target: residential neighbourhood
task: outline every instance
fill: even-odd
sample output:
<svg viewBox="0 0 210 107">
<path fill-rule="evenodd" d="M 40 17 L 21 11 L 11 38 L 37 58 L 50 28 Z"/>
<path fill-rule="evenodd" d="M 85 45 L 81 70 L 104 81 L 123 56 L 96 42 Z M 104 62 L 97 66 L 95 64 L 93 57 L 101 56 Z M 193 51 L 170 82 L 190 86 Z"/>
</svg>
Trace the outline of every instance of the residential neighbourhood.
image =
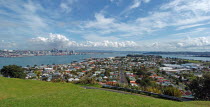
<svg viewBox="0 0 210 107">
<path fill-rule="evenodd" d="M 92 79 L 101 85 L 105 84 L 109 85 L 118 84 L 123 84 L 135 87 L 149 87 L 158 86 L 171 86 L 178 89 L 182 93 L 182 97 L 189 98 L 193 98 L 191 91 L 187 87 L 187 85 L 191 79 L 198 77 L 202 77 L 203 73 L 209 72 L 209 67 L 208 62 L 204 61 L 198 61 L 194 64 L 192 60 L 187 60 L 176 58 L 164 58 L 160 56 L 152 55 L 129 55 L 121 57 L 97 58 L 90 58 L 83 60 L 85 61 L 77 62 L 75 61 L 68 64 L 59 64 L 35 66 L 29 66 L 25 67 L 25 73 L 27 74 L 26 79 L 30 79 L 46 81 L 58 82 L 62 81 L 75 83 L 81 81 L 81 80 Z"/>
</svg>

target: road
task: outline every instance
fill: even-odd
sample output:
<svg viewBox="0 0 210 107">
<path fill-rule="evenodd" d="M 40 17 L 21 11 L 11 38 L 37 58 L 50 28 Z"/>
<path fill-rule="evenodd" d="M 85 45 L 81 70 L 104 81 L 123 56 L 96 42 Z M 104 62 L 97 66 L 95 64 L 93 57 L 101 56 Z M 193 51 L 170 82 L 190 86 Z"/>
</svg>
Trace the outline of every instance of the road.
<svg viewBox="0 0 210 107">
<path fill-rule="evenodd" d="M 91 87 L 87 86 L 80 86 L 86 89 L 95 89 L 107 91 L 119 93 L 126 94 L 139 96 L 152 98 L 157 99 L 157 98 L 145 95 L 138 94 L 134 93 L 128 92 L 117 90 L 110 89 L 104 88 Z"/>
<path fill-rule="evenodd" d="M 118 90 L 103 88 L 92 87 L 86 86 L 80 86 L 86 89 L 95 89 L 107 91 L 115 92 L 125 94 L 135 95 L 139 96 L 148 97 L 156 99 L 153 95 L 153 97 L 151 96 L 138 94 L 130 92 L 127 92 Z M 159 99 L 161 98 L 175 101 L 191 101 L 193 100 L 183 98 L 179 98 L 171 96 L 160 94 L 157 95 L 161 95 L 159 97 L 155 96 Z M 154 94 L 153 92 L 152 94 Z"/>
<path fill-rule="evenodd" d="M 128 84 L 128 81 L 127 81 L 125 73 L 124 74 L 123 70 L 120 70 L 119 75 L 120 76 L 119 81 L 120 84 Z"/>
</svg>

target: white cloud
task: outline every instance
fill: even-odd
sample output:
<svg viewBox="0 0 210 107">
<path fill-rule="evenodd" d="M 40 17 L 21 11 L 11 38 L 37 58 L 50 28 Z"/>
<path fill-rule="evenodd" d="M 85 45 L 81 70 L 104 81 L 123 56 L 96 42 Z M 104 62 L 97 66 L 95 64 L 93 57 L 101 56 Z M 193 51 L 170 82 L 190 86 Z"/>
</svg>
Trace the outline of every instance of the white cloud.
<svg viewBox="0 0 210 107">
<path fill-rule="evenodd" d="M 122 48 L 131 47 L 135 47 L 138 45 L 133 41 L 128 41 L 118 42 L 114 41 L 116 42 L 105 40 L 101 42 L 96 42 L 88 41 L 80 44 L 80 46 L 84 47 L 88 47 L 97 48 L 98 47 L 103 48 L 103 47 L 112 49 L 113 48 Z"/>
<path fill-rule="evenodd" d="M 173 23 L 178 23 L 174 25 L 182 25 L 195 23 L 200 22 L 207 20 L 210 20 L 210 14 L 209 16 L 210 10 L 210 1 L 208 0 L 179 0 L 175 0 L 171 2 L 162 6 L 161 9 L 163 10 L 167 10 L 171 12 L 172 12 L 175 17 L 174 21 L 175 20 L 177 20 Z"/>
<path fill-rule="evenodd" d="M 123 37 L 135 36 L 139 36 L 144 33 L 151 32 L 153 31 L 149 28 L 151 26 L 146 27 L 141 24 L 134 22 L 123 23 L 119 21 L 114 18 L 108 18 L 103 15 L 104 14 L 98 13 L 95 16 L 95 20 L 93 21 L 89 21 L 84 23 L 84 25 L 80 25 L 80 29 L 83 29 L 82 33 L 83 32 L 85 34 L 84 37 L 88 32 L 91 33 L 87 35 L 93 35 L 93 34 L 101 36 L 106 34 L 113 35 L 112 33 L 118 33 L 114 35 L 116 36 Z M 81 33 L 80 31 L 79 33 Z"/>
<path fill-rule="evenodd" d="M 169 22 L 170 22 L 171 14 L 172 13 L 166 12 L 155 12 L 153 13 L 149 16 L 148 17 L 138 18 L 136 21 L 137 23 L 143 27 L 146 27 L 152 29 L 164 28 L 164 27 L 168 26 Z"/>
<path fill-rule="evenodd" d="M 60 3 L 60 7 L 62 10 L 63 11 L 67 13 L 71 12 L 72 10 L 72 5 L 79 0 L 67 0 L 65 1 L 64 1 Z"/>
<path fill-rule="evenodd" d="M 152 0 L 130 0 L 132 1 L 131 5 L 127 6 L 128 7 L 124 9 L 120 14 L 120 16 L 125 15 L 127 15 L 124 17 L 128 17 L 128 14 L 133 10 L 138 8 L 143 4 L 141 3 L 145 3 L 145 4 L 150 2 Z"/>
<path fill-rule="evenodd" d="M 95 27 L 99 28 L 98 27 L 102 28 L 106 28 L 109 27 L 107 26 L 112 27 L 108 25 L 110 25 L 114 23 L 115 19 L 113 18 L 105 18 L 103 14 L 99 13 L 98 13 L 96 14 L 95 15 L 96 21 L 91 21 L 86 24 L 87 29 L 88 28 L 91 27 Z"/>
<path fill-rule="evenodd" d="M 191 15 L 193 16 L 191 16 L 188 18 L 179 16 L 181 17 L 173 20 L 177 20 L 175 21 L 173 21 L 175 22 L 170 25 L 174 25 L 176 26 L 185 25 L 197 23 L 205 21 L 210 20 L 210 16 L 196 16 L 198 17 Z"/>
<path fill-rule="evenodd" d="M 193 0 L 189 1 L 185 0 L 173 0 L 175 1 L 170 1 L 162 6 L 158 9 L 152 12 L 150 12 L 148 16 L 144 17 L 140 17 L 135 20 L 125 22 L 121 22 L 118 18 L 114 17 L 106 17 L 104 14 L 100 13 L 95 14 L 95 20 L 82 23 L 80 26 L 83 31 L 79 32 L 81 34 L 86 34 L 82 37 L 88 40 L 88 38 L 96 38 L 103 39 L 109 37 L 118 40 L 126 39 L 129 38 L 130 40 L 141 41 L 141 38 L 147 35 L 151 35 L 156 34 L 153 32 L 164 30 L 164 28 L 173 28 L 176 30 L 181 30 L 189 28 L 193 28 L 195 27 L 198 29 L 193 29 L 189 32 L 180 33 L 174 34 L 168 34 L 160 35 L 159 41 L 161 37 L 169 43 L 163 42 L 165 43 L 157 42 L 153 41 L 148 43 L 141 43 L 141 48 L 138 44 L 139 49 L 143 50 L 146 49 L 154 50 L 152 49 L 161 50 L 170 50 L 179 49 L 181 50 L 185 47 L 178 47 L 177 43 L 181 45 L 185 43 L 178 43 L 183 37 L 190 36 L 195 37 L 204 36 L 208 36 L 207 32 L 207 28 L 197 28 L 209 24 L 204 22 L 210 21 L 210 14 L 208 9 L 210 6 L 208 1 L 202 0 L 199 3 L 198 0 Z M 141 5 L 139 3 L 138 5 L 137 0 L 133 2 L 133 6 L 137 8 Z M 147 0 L 138 0 L 149 4 L 150 0 L 146 1 Z M 195 9 L 191 7 L 197 6 Z M 178 40 L 172 43 L 175 39 Z M 171 36 L 174 39 L 170 39 Z M 118 38 L 114 38 L 114 36 Z M 181 7 L 181 9 L 178 8 Z"/>
<path fill-rule="evenodd" d="M 112 50 L 122 50 L 127 51 L 125 50 L 148 51 L 184 51 L 199 50 L 210 49 L 210 36 L 206 37 L 200 37 L 192 38 L 188 37 L 187 39 L 179 39 L 170 41 L 164 40 L 160 42 L 152 41 L 141 41 L 137 42 L 131 41 L 122 41 L 106 40 L 106 38 L 100 38 L 104 40 L 94 41 L 83 41 L 79 42 L 73 41 L 69 39 L 65 36 L 60 34 L 49 34 L 48 37 L 38 37 L 30 39 L 28 44 L 32 45 L 30 46 L 32 47 L 36 47 L 33 49 L 53 49 L 51 48 L 66 49 L 70 48 L 73 49 L 92 49 L 96 50 L 98 49 L 107 50 L 105 49 Z M 12 42 L 7 42 L 1 41 L 0 44 L 1 48 L 11 48 L 15 46 L 16 46 L 16 44 Z"/>
<path fill-rule="evenodd" d="M 110 2 L 114 2 L 116 0 L 110 0 Z"/>
<path fill-rule="evenodd" d="M 87 35 L 83 36 L 84 39 L 88 41 L 102 41 L 106 40 L 111 41 L 119 41 L 119 38 L 118 38 L 114 36 L 106 36 L 108 37 L 103 36 L 99 36 L 94 34 L 89 34 L 91 35 Z"/>
<path fill-rule="evenodd" d="M 14 1 L 6 0 L 0 0 L 0 11 L 1 35 L 12 35 L 20 41 L 23 39 L 36 34 L 41 34 L 52 31 L 60 32 L 64 31 L 68 31 L 75 34 L 74 39 L 86 39 L 82 42 L 73 41 L 62 35 L 55 34 L 51 34 L 47 37 L 39 37 L 31 39 L 31 43 L 40 47 L 54 47 L 58 48 L 71 47 L 85 47 L 92 48 L 105 47 L 109 48 L 113 47 L 118 48 L 131 47 L 135 50 L 137 46 L 140 50 L 149 49 L 163 50 L 171 48 L 172 49 L 197 48 L 202 46 L 206 47 L 207 42 L 197 42 L 205 39 L 193 39 L 202 36 L 209 36 L 210 33 L 205 25 L 209 24 L 210 20 L 210 0 L 169 0 L 159 8 L 157 7 L 149 9 L 149 11 L 139 8 L 144 4 L 151 2 L 151 0 L 132 0 L 126 7 L 122 0 L 110 0 L 112 4 L 108 6 L 117 6 L 113 3 L 122 3 L 120 7 L 116 12 L 125 6 L 124 13 L 129 16 L 126 18 L 114 14 L 108 9 L 103 9 L 98 13 L 95 14 L 95 19 L 92 21 L 88 15 L 87 20 L 89 21 L 81 21 L 84 17 L 76 19 L 67 13 L 74 11 L 74 6 L 81 6 L 79 5 L 72 5 L 78 0 L 62 0 L 57 6 L 57 10 L 52 10 L 56 4 L 50 5 L 50 2 L 48 7 L 42 7 L 42 3 L 37 1 L 22 1 L 14 3 Z M 196 44 L 191 43 L 187 45 L 182 39 L 187 36 L 191 37 L 190 41 L 196 42 Z M 143 40 L 151 39 L 152 42 L 142 43 Z M 85 8 L 78 7 L 77 9 L 86 11 Z M 157 37 L 160 42 L 153 40 Z M 1 37 L 5 41 L 7 36 Z M 16 35 L 20 35 L 23 34 L 22 38 Z M 162 41 L 167 39 L 168 43 Z M 63 26 L 58 26 L 57 23 L 59 23 Z M 138 44 L 135 42 L 142 41 Z M 178 34 L 173 34 L 174 31 Z M 52 16 L 56 14 L 57 17 Z M 82 36 L 78 38 L 75 36 Z M 166 28 L 169 31 L 165 31 Z M 183 31 L 176 31 L 181 30 Z"/>
<path fill-rule="evenodd" d="M 181 30 L 191 28 L 200 26 L 208 24 L 206 23 L 204 24 L 198 24 L 186 25 L 178 27 L 176 30 Z M 209 22 L 209 24 L 210 24 L 210 23 Z"/>
<path fill-rule="evenodd" d="M 10 18 L 6 19 L 1 19 L 1 22 L 7 21 L 11 21 L 9 22 L 17 24 L 18 27 L 19 25 L 18 29 L 24 30 L 29 29 L 31 33 L 32 32 L 39 32 L 43 30 L 48 28 L 48 25 L 44 18 L 37 14 L 37 12 L 43 10 L 42 6 L 39 4 L 35 3 L 31 1 L 25 2 L 21 1 L 19 2 L 15 2 L 11 0 L 12 1 L 0 1 L 0 6 L 7 9 L 12 11 L 11 13 L 7 12 L 6 11 L 2 9 L 1 11 L 8 13 L 6 15 Z M 12 29 L 13 27 L 9 28 Z M 16 13 L 15 15 L 13 14 Z M 15 30 L 17 29 L 16 27 Z"/>
<path fill-rule="evenodd" d="M 33 38 L 30 40 L 30 44 L 31 42 L 35 47 L 44 48 L 66 48 L 70 46 L 77 46 L 77 43 L 75 41 L 71 41 L 66 37 L 62 35 L 58 34 L 54 34 L 50 33 L 49 36 L 50 37 L 45 38 L 47 37 L 41 37 Z"/>
<path fill-rule="evenodd" d="M 55 48 L 62 49 L 71 48 L 84 49 L 82 48 L 89 49 L 105 48 L 109 49 L 116 48 L 121 48 L 134 47 L 138 45 L 133 41 L 111 41 L 107 40 L 97 41 L 88 41 L 78 42 L 69 40 L 66 36 L 58 34 L 49 34 L 49 37 L 41 37 L 33 38 L 29 41 L 32 46 L 33 44 L 33 47 L 37 47 L 39 49 L 50 49 Z"/>
<path fill-rule="evenodd" d="M 39 4 L 37 4 L 31 1 L 28 1 L 30 2 L 25 2 L 27 3 L 23 4 L 23 6 L 22 10 L 18 11 L 20 13 L 21 19 L 22 21 L 23 19 L 23 23 L 24 23 L 29 27 L 33 29 L 35 31 L 39 31 L 44 28 L 46 29 L 49 26 L 47 25 L 49 24 L 45 23 L 45 19 L 41 17 L 41 16 L 37 14 L 38 11 L 43 9 L 41 5 Z"/>
<path fill-rule="evenodd" d="M 140 17 L 133 21 L 122 22 L 112 17 L 105 17 L 102 13 L 98 13 L 94 15 L 96 20 L 92 21 L 88 21 L 84 23 L 84 24 L 80 26 L 83 30 L 82 32 L 84 33 L 89 32 L 92 36 L 93 34 L 101 36 L 106 35 L 111 35 L 115 32 L 115 36 L 122 38 L 126 37 L 132 37 L 141 38 L 142 36 L 151 34 L 156 31 L 159 31 L 167 27 L 175 27 L 176 30 L 180 30 L 190 28 L 206 25 L 208 23 L 203 23 L 203 21 L 206 21 L 210 20 L 210 15 L 206 14 L 195 15 L 191 13 L 189 9 L 183 10 L 184 8 L 182 9 L 181 13 L 176 10 L 177 9 L 171 9 L 174 6 L 175 8 L 175 3 L 174 3 L 170 2 L 165 4 L 159 10 L 152 12 L 147 16 L 145 17 Z M 143 2 L 147 3 L 151 1 L 148 1 L 136 0 L 134 4 L 136 3 L 137 4 L 132 6 L 136 7 L 141 5 L 136 2 Z M 184 7 L 190 5 L 190 1 L 185 1 L 188 3 L 179 4 L 179 6 Z M 206 13 L 208 9 L 202 9 L 201 7 L 200 11 L 205 11 Z M 202 1 L 201 4 L 209 6 L 207 5 L 205 1 Z M 165 7 L 170 5 L 171 5 L 171 3 L 174 5 L 169 8 L 170 7 Z M 193 0 L 196 1 L 198 0 Z"/>
<path fill-rule="evenodd" d="M 176 29 L 184 29 L 193 27 L 200 26 L 208 24 L 209 23 L 202 23 L 205 21 L 210 21 L 210 1 L 206 0 L 174 0 L 161 6 L 159 10 L 152 12 L 151 13 L 151 14 L 145 17 L 141 17 L 136 20 L 140 24 L 145 27 L 155 30 L 153 29 L 158 30 L 162 28 L 169 27 L 179 27 Z"/>
<path fill-rule="evenodd" d="M 148 3 L 152 0 L 143 0 L 143 2 Z"/>
<path fill-rule="evenodd" d="M 63 10 L 64 11 L 68 13 L 72 10 L 71 9 L 67 4 L 63 3 L 61 3 L 60 6 Z"/>
<path fill-rule="evenodd" d="M 210 37 L 200 37 L 196 38 L 189 38 L 185 40 L 183 40 L 179 42 L 176 43 L 176 45 L 179 49 L 179 47 L 184 48 L 194 48 L 201 47 L 210 46 Z"/>
<path fill-rule="evenodd" d="M 199 14 L 204 14 L 210 12 L 210 8 L 209 7 L 210 5 L 210 1 L 208 0 L 189 0 L 191 1 L 187 0 L 174 0 L 169 3 L 162 6 L 161 9 L 168 9 L 178 12 L 190 11 L 193 12 L 193 13 L 198 15 Z"/>
<path fill-rule="evenodd" d="M 129 7 L 130 10 L 133 9 L 140 7 L 142 2 L 145 3 L 149 3 L 151 1 L 149 0 L 133 0 L 132 6 L 131 4 Z"/>
<path fill-rule="evenodd" d="M 207 37 L 202 37 L 190 38 L 190 37 L 182 39 L 173 40 L 167 41 L 158 42 L 150 41 L 150 43 L 146 42 L 148 43 L 142 43 L 142 46 L 146 48 L 143 48 L 143 50 L 154 51 L 205 51 L 206 49 L 210 49 L 210 36 Z"/>
<path fill-rule="evenodd" d="M 12 48 L 16 47 L 17 44 L 13 42 L 9 42 L 2 40 L 0 42 L 0 49 L 5 49 Z"/>
<path fill-rule="evenodd" d="M 139 0 L 133 0 L 133 4 L 129 7 L 129 9 L 133 9 L 139 7 L 141 5 L 141 1 Z"/>
<path fill-rule="evenodd" d="M 169 37 L 174 37 L 178 38 L 183 37 L 198 37 L 205 36 L 210 36 L 209 33 L 210 35 L 210 32 L 208 28 L 195 28 L 197 29 L 193 29 L 189 31 L 180 33 L 177 33 L 169 35 Z"/>
</svg>

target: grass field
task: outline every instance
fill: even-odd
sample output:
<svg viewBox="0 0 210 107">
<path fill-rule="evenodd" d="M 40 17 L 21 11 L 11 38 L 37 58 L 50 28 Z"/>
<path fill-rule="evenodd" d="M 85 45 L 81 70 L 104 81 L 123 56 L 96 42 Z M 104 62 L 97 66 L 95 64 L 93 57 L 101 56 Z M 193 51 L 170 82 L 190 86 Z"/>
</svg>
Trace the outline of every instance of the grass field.
<svg viewBox="0 0 210 107">
<path fill-rule="evenodd" d="M 66 106 L 71 107 L 77 106 L 88 107 L 99 107 L 97 106 L 104 107 L 112 106 L 113 107 L 118 106 L 122 107 L 123 106 L 137 106 L 141 106 L 170 107 L 176 106 L 177 107 L 183 106 L 184 107 L 193 107 L 204 106 L 208 107 L 210 106 L 210 102 L 199 101 L 187 102 L 179 102 L 160 99 L 148 97 L 144 97 L 125 94 L 110 92 L 101 90 L 87 89 L 82 88 L 77 85 L 66 83 L 54 83 L 46 82 L 31 80 L 11 79 L 0 77 L 0 107 L 42 107 L 46 106 L 53 107 L 53 106 L 58 107 L 62 107 Z"/>
<path fill-rule="evenodd" d="M 195 60 L 185 60 L 183 61 L 188 61 L 190 63 L 201 63 L 201 61 Z"/>
</svg>

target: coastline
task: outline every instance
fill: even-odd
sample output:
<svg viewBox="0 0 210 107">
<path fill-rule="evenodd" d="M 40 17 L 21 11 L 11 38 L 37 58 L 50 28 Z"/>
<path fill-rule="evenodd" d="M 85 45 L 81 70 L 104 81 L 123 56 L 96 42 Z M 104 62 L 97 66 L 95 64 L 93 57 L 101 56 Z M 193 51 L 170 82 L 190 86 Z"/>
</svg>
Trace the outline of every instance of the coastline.
<svg viewBox="0 0 210 107">
<path fill-rule="evenodd" d="M 64 64 L 71 63 L 73 61 L 81 61 L 88 58 L 104 58 L 120 56 L 125 56 L 131 53 L 112 52 L 114 53 L 93 54 L 89 54 L 77 55 L 65 55 L 53 56 L 49 55 L 45 56 L 39 56 L 21 57 L 9 57 L 11 58 L 0 57 L 0 68 L 2 68 L 4 66 L 13 64 L 18 65 L 24 67 L 28 65 L 32 66 L 35 65 L 39 65 L 43 64 L 45 65 L 50 64 L 48 65 L 55 64 Z M 210 61 L 210 57 L 195 57 L 183 55 L 171 55 L 155 54 L 166 58 L 166 57 L 177 58 L 185 59 L 196 60 L 206 61 Z"/>
</svg>

